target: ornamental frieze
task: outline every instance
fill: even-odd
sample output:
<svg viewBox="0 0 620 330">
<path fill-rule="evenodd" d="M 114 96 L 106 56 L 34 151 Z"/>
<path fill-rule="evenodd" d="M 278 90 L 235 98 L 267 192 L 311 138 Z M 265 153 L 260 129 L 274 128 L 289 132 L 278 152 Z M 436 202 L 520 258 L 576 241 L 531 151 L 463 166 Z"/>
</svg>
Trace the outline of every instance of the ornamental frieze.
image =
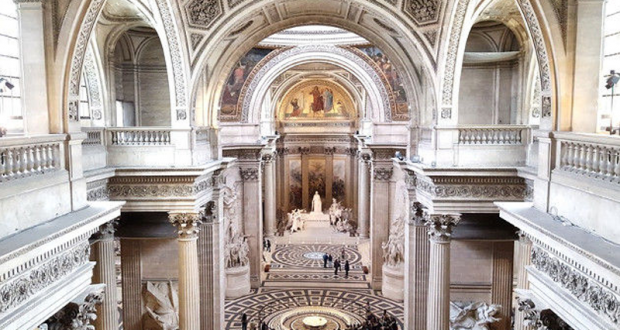
<svg viewBox="0 0 620 330">
<path fill-rule="evenodd" d="M 619 324 L 620 316 L 620 300 L 617 292 L 614 292 L 588 277 L 574 268 L 554 257 L 539 247 L 533 247 L 531 254 L 531 260 L 533 266 L 569 292 L 576 298 L 590 307 L 600 315 L 604 316 L 614 324 Z"/>
<path fill-rule="evenodd" d="M 375 168 L 373 172 L 373 179 L 379 181 L 387 181 L 391 179 L 393 173 L 393 169 L 391 168 Z"/>
<path fill-rule="evenodd" d="M 0 285 L 0 313 L 5 312 L 21 304 L 47 287 L 72 272 L 79 267 L 89 262 L 90 248 L 87 240 L 74 248 L 49 260 L 43 264 L 27 272 L 20 274 L 20 276 L 5 282 Z"/>
<path fill-rule="evenodd" d="M 441 198 L 497 199 L 510 200 L 525 200 L 528 196 L 528 189 L 523 179 L 518 177 L 512 178 L 490 177 L 484 178 L 472 177 L 446 177 L 442 178 L 418 178 L 416 181 L 416 190 L 434 197 Z"/>
<path fill-rule="evenodd" d="M 249 168 L 245 169 L 241 168 L 240 170 L 240 174 L 243 181 L 257 181 L 259 177 L 259 170 L 256 168 Z"/>
<path fill-rule="evenodd" d="M 111 178 L 107 190 L 110 199 L 151 198 L 183 198 L 192 197 L 200 193 L 221 183 L 222 177 L 216 175 L 204 178 L 196 182 L 196 177 L 140 177 L 118 178 Z"/>
</svg>

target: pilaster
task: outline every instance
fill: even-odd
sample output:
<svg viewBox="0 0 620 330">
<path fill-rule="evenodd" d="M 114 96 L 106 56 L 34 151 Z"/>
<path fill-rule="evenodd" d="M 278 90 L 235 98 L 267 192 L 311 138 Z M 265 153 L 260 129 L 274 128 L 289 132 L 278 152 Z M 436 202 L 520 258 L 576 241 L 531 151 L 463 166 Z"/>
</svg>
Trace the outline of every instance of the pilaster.
<svg viewBox="0 0 620 330">
<path fill-rule="evenodd" d="M 516 290 L 529 290 L 529 285 L 526 267 L 531 264 L 531 260 L 532 242 L 524 232 L 520 231 L 518 233 L 519 239 L 517 246 L 517 263 L 516 267 L 517 275 L 517 283 Z M 533 328 L 525 324 L 525 320 L 526 314 L 522 308 L 516 308 L 515 311 L 514 330 L 530 330 Z"/>
<path fill-rule="evenodd" d="M 122 285 L 122 296 L 123 306 L 122 313 L 124 330 L 142 330 L 142 322 L 141 318 L 142 312 L 142 278 L 141 255 L 140 241 L 135 239 L 121 238 L 121 263 Z"/>
<path fill-rule="evenodd" d="M 430 243 L 426 222 L 428 215 L 419 202 L 413 202 L 411 209 L 411 216 L 407 223 L 406 229 L 405 256 L 405 298 L 404 302 L 405 322 L 405 329 L 420 330 L 426 329 L 429 279 Z"/>
<path fill-rule="evenodd" d="M 491 303 L 500 305 L 501 309 L 496 317 L 501 320 L 494 324 L 494 329 L 499 330 L 510 330 L 511 321 L 513 276 L 513 265 L 514 245 L 513 241 L 493 242 L 493 263 L 491 295 Z"/>
<path fill-rule="evenodd" d="M 96 261 L 93 271 L 93 278 L 91 282 L 105 284 L 105 288 L 103 291 L 104 297 L 100 307 L 97 309 L 97 317 L 94 321 L 95 328 L 102 330 L 118 330 L 119 326 L 116 276 L 115 267 L 114 233 L 117 221 L 116 219 L 101 226 L 98 232 L 93 236 L 94 242 L 91 246 L 91 259 Z"/>
<path fill-rule="evenodd" d="M 261 205 L 262 197 L 260 163 L 257 162 L 253 165 L 249 164 L 243 164 L 243 167 L 240 167 L 240 172 L 243 183 L 243 209 L 244 233 L 251 233 L 247 238 L 249 248 L 250 270 L 250 279 L 252 288 L 258 288 L 260 285 L 260 280 L 262 256 L 262 235 L 263 231 L 262 224 L 262 209 Z"/>
<path fill-rule="evenodd" d="M 371 219 L 370 223 L 371 239 L 371 285 L 374 290 L 380 290 L 382 282 L 382 272 L 383 256 L 382 243 L 388 240 L 389 230 L 390 181 L 392 177 L 393 171 L 392 166 L 378 166 L 373 162 L 372 169 L 373 175 L 371 189 Z"/>
</svg>

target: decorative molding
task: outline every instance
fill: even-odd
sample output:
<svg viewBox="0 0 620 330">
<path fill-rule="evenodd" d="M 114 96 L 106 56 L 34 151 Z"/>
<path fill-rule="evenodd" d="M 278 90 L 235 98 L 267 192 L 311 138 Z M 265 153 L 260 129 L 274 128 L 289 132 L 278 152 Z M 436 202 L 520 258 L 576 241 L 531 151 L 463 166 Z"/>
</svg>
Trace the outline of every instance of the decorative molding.
<svg viewBox="0 0 620 330">
<path fill-rule="evenodd" d="M 451 29 L 448 46 L 448 52 L 446 58 L 444 73 L 442 96 L 442 103 L 445 105 L 452 105 L 454 84 L 456 65 L 459 47 L 465 16 L 470 0 L 457 0 L 456 11 L 451 25 Z M 442 111 L 442 117 L 443 115 L 443 109 Z"/>
<path fill-rule="evenodd" d="M 441 111 L 441 118 L 444 119 L 451 119 L 452 117 L 452 109 L 448 107 L 443 107 Z"/>
<path fill-rule="evenodd" d="M 532 250 L 531 254 L 532 264 L 535 268 L 543 273 L 569 292 L 576 298 L 590 307 L 600 315 L 605 316 L 614 324 L 620 324 L 620 300 L 617 293 L 605 288 L 592 279 L 588 277 L 569 265 L 551 255 L 536 245 Z"/>
<path fill-rule="evenodd" d="M 93 239 L 98 240 L 112 239 L 114 238 L 114 234 L 118 225 L 119 221 L 119 218 L 112 220 L 100 226 L 98 231 L 94 234 L 93 235 Z"/>
<path fill-rule="evenodd" d="M 387 181 L 391 179 L 393 173 L 393 169 L 391 168 L 374 168 L 373 175 L 373 179 L 377 181 Z"/>
<path fill-rule="evenodd" d="M 106 179 L 102 180 L 99 180 L 87 183 L 87 201 L 105 201 L 109 200 L 109 191 L 107 185 L 107 180 Z"/>
<path fill-rule="evenodd" d="M 3 313 L 19 305 L 37 294 L 45 288 L 69 274 L 79 267 L 89 262 L 90 251 L 90 247 L 87 241 L 83 241 L 78 245 L 71 249 L 48 260 L 40 265 L 9 280 L 4 282 L 0 286 L 0 313 Z"/>
<path fill-rule="evenodd" d="M 517 297 L 518 310 L 524 314 L 524 321 L 523 325 L 534 330 L 574 330 L 565 322 L 559 316 L 549 309 L 541 310 L 536 309 L 535 303 L 530 299 L 522 299 L 521 297 Z"/>
<path fill-rule="evenodd" d="M 250 148 L 246 149 L 223 149 L 223 157 L 229 157 L 236 158 L 243 161 L 257 161 L 257 162 L 261 160 L 261 148 Z"/>
<path fill-rule="evenodd" d="M 220 0 L 193 0 L 188 2 L 185 8 L 189 23 L 191 27 L 207 30 L 224 14 L 223 6 Z"/>
<path fill-rule="evenodd" d="M 246 1 L 244 0 L 228 0 L 228 5 L 231 9 L 244 2 Z M 284 32 L 280 32 L 278 33 L 282 33 Z"/>
<path fill-rule="evenodd" d="M 402 155 L 406 153 L 405 149 L 399 148 L 372 148 L 373 158 L 373 159 L 378 161 L 385 160 L 391 160 L 395 157 L 395 153 L 400 151 Z"/>
<path fill-rule="evenodd" d="M 419 25 L 425 25 L 437 23 L 439 18 L 439 13 L 441 8 L 441 4 L 439 0 L 404 0 L 402 9 L 404 13 L 408 15 L 413 21 Z"/>
<path fill-rule="evenodd" d="M 180 239 L 197 239 L 199 230 L 199 227 L 202 223 L 202 218 L 200 214 L 196 213 L 169 213 L 169 220 L 177 229 L 177 233 Z"/>
<path fill-rule="evenodd" d="M 429 219 L 429 215 L 426 208 L 419 202 L 412 202 L 411 204 L 410 219 L 410 224 L 421 226 L 426 224 L 426 223 Z"/>
<path fill-rule="evenodd" d="M 416 184 L 417 190 L 433 197 L 442 198 L 465 198 L 488 199 L 517 200 L 524 200 L 527 195 L 527 189 L 523 179 L 516 177 L 485 177 L 449 177 L 447 178 L 418 178 Z"/>
<path fill-rule="evenodd" d="M 101 286 L 88 294 L 81 303 L 71 302 L 65 306 L 45 322 L 50 330 L 93 330 L 96 328 L 89 323 L 97 318 L 96 307 L 103 302 L 105 294 L 104 293 L 104 287 Z"/>
<path fill-rule="evenodd" d="M 255 168 L 240 168 L 240 173 L 241 177 L 244 182 L 253 182 L 258 181 L 259 175 L 259 169 Z"/>
<path fill-rule="evenodd" d="M 183 65 L 182 54 L 179 43 L 179 37 L 175 25 L 175 20 L 171 13 L 167 0 L 155 0 L 160 13 L 166 37 L 171 58 L 174 79 L 176 104 L 177 107 L 185 107 L 187 104 L 186 96 L 185 75 Z"/>
<path fill-rule="evenodd" d="M 449 242 L 454 228 L 460 221 L 460 215 L 456 214 L 433 214 L 428 217 L 426 223 L 429 228 L 429 232 L 428 232 L 430 240 L 436 242 Z"/>
<path fill-rule="evenodd" d="M 83 68 L 83 77 L 85 78 L 87 86 L 89 104 L 91 115 L 94 120 L 102 120 L 102 105 L 101 88 L 99 72 L 96 65 L 95 56 L 91 47 L 87 47 L 87 50 L 85 56 Z"/>
</svg>

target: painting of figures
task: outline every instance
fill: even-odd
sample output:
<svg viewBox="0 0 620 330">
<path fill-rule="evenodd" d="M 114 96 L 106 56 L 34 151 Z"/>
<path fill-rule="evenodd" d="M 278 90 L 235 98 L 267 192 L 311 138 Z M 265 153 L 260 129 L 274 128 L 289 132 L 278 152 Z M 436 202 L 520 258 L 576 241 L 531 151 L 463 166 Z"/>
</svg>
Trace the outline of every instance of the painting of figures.
<svg viewBox="0 0 620 330">
<path fill-rule="evenodd" d="M 290 175 L 289 180 L 289 211 L 294 209 L 298 209 L 302 208 L 302 178 L 301 159 L 293 159 L 289 161 L 289 171 Z"/>
<path fill-rule="evenodd" d="M 326 189 L 326 163 L 325 159 L 310 159 L 308 162 L 308 196 L 313 196 L 317 190 L 319 194 L 324 200 Z"/>
<path fill-rule="evenodd" d="M 348 93 L 340 86 L 330 81 L 322 81 L 310 81 L 302 83 L 294 87 L 286 94 L 281 103 L 279 113 L 282 120 L 309 119 L 315 119 L 319 120 L 324 119 L 347 119 L 354 118 L 356 114 L 354 103 Z"/>
<path fill-rule="evenodd" d="M 363 52 L 374 62 L 384 75 L 390 85 L 396 104 L 396 109 L 397 113 L 393 115 L 395 120 L 406 120 L 409 118 L 408 113 L 407 97 L 406 96 L 405 89 L 400 76 L 397 70 L 393 65 L 389 58 L 376 46 L 367 46 L 358 48 Z"/>
<path fill-rule="evenodd" d="M 345 159 L 334 159 L 333 164 L 333 170 L 332 193 L 332 197 L 339 201 L 344 202 L 346 197 L 345 192 Z"/>
<path fill-rule="evenodd" d="M 240 93 L 246 80 L 254 67 L 265 57 L 272 51 L 271 49 L 253 48 L 243 57 L 240 60 L 234 67 L 230 73 L 222 93 L 221 104 L 221 113 L 224 115 L 231 115 L 235 113 L 236 108 L 240 95 Z"/>
</svg>

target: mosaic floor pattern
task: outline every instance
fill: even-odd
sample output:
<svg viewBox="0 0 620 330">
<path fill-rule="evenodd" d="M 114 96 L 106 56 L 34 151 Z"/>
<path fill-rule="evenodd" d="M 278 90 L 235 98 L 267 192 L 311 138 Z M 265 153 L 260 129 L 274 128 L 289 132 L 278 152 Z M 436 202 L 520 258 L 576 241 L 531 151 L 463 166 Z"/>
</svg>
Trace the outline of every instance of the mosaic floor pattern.
<svg viewBox="0 0 620 330">
<path fill-rule="evenodd" d="M 363 316 L 365 306 L 368 301 L 372 312 L 380 316 L 384 310 L 398 319 L 400 329 L 403 329 L 403 308 L 400 304 L 377 295 L 371 290 L 360 290 L 348 289 L 344 290 L 328 289 L 290 289 L 286 290 L 261 288 L 258 292 L 235 300 L 227 301 L 225 319 L 226 329 L 231 330 L 241 329 L 241 316 L 245 312 L 249 320 L 259 320 L 264 319 L 268 322 L 279 322 L 288 315 L 297 315 L 297 318 L 289 317 L 287 322 L 299 322 L 304 309 L 317 307 L 335 310 L 343 314 Z M 330 320 L 333 329 L 342 329 L 342 323 L 338 323 L 345 317 L 338 318 L 336 313 L 329 313 L 333 316 Z"/>
<path fill-rule="evenodd" d="M 340 258 L 342 248 L 345 247 L 345 257 L 350 263 L 352 270 L 361 268 L 361 255 L 358 250 L 356 245 L 319 244 L 278 244 L 275 249 L 272 255 L 272 259 L 271 268 L 277 269 L 282 268 L 323 268 L 323 254 L 327 253 L 332 255 L 335 258 Z"/>
</svg>

